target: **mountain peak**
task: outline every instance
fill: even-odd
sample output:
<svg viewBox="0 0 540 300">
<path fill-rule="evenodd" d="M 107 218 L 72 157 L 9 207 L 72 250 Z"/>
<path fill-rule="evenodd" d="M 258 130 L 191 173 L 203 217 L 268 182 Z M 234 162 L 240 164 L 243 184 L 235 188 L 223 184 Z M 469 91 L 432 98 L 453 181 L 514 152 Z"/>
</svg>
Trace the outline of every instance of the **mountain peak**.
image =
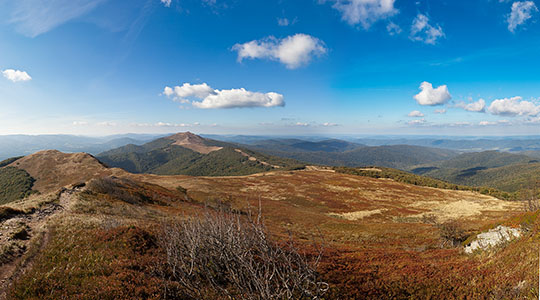
<svg viewBox="0 0 540 300">
<path fill-rule="evenodd" d="M 182 132 L 166 137 L 166 138 L 174 141 L 173 145 L 176 145 L 193 150 L 193 151 L 198 152 L 203 154 L 207 154 L 211 152 L 220 150 L 224 147 L 208 146 L 205 139 L 199 136 L 188 131 L 189 132 Z"/>
</svg>

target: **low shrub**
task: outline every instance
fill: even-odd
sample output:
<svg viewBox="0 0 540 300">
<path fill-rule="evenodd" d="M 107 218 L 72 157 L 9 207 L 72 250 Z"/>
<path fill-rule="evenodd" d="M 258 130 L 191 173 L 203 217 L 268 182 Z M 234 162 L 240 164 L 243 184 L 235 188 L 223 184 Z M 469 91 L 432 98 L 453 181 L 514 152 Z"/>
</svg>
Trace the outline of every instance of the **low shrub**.
<svg viewBox="0 0 540 300">
<path fill-rule="evenodd" d="M 242 221 L 239 217 L 223 213 L 207 214 L 201 217 L 193 217 L 177 223 L 166 225 L 157 242 L 165 252 L 165 262 L 161 269 L 165 281 L 169 282 L 167 295 L 173 295 L 182 299 L 220 299 L 224 296 L 229 299 L 317 299 L 325 293 L 328 287 L 325 283 L 320 282 L 316 269 L 319 257 L 310 260 L 299 252 L 293 243 L 278 244 L 270 239 L 263 224 L 257 221 Z"/>
<path fill-rule="evenodd" d="M 439 229 L 440 236 L 442 241 L 442 247 L 454 247 L 458 246 L 466 240 L 468 236 L 462 226 L 458 222 L 453 220 L 443 223 L 436 225 Z"/>
</svg>

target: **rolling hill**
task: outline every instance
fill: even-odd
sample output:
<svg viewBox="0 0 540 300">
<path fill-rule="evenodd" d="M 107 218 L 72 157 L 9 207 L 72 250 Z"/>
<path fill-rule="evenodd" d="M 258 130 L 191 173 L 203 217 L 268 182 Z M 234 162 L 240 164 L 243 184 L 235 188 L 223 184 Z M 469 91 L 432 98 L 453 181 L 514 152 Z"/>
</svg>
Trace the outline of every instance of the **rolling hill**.
<svg viewBox="0 0 540 300">
<path fill-rule="evenodd" d="M 297 160 L 314 164 L 337 166 L 347 166 L 351 167 L 364 166 L 378 166 L 402 169 L 407 169 L 412 166 L 437 162 L 449 159 L 458 155 L 458 153 L 450 150 L 418 146 L 400 145 L 394 145 L 371 147 L 339 140 L 330 140 L 318 142 L 310 142 L 298 140 L 273 140 L 243 146 L 250 149 L 268 154 Z"/>
<path fill-rule="evenodd" d="M 189 132 L 185 132 L 158 139 L 142 145 L 128 145 L 99 154 L 98 159 L 109 166 L 121 168 L 132 173 L 148 173 L 164 175 L 177 175 L 181 174 L 207 176 L 246 175 L 261 172 L 280 169 L 291 169 L 302 168 L 304 165 L 290 159 L 285 159 L 259 153 L 228 143 L 205 139 Z"/>
<path fill-rule="evenodd" d="M 275 170 L 267 173 L 244 176 L 200 177 L 182 175 L 164 176 L 148 174 L 132 174 L 119 169 L 108 168 L 91 156 L 83 153 L 66 154 L 55 151 L 45 151 L 13 161 L 7 168 L 20 168 L 33 176 L 41 193 L 0 208 L 0 241 L 3 246 L 0 252 L 0 298 L 21 299 L 97 298 L 102 299 L 173 299 L 182 298 L 183 284 L 169 275 L 167 267 L 169 234 L 183 225 L 227 213 L 234 220 L 247 220 L 258 207 L 273 245 L 293 245 L 311 261 L 319 259 L 317 268 L 320 281 L 329 284 L 324 299 L 370 299 L 435 298 L 440 295 L 453 299 L 488 297 L 495 291 L 505 299 L 507 290 L 520 294 L 526 293 L 535 287 L 537 252 L 524 251 L 538 232 L 531 216 L 521 216 L 519 204 L 468 191 L 460 191 L 407 184 L 391 179 L 396 177 L 376 178 L 336 172 L 328 168 L 310 168 L 295 171 Z M 531 219 L 532 228 L 522 240 L 508 243 L 485 257 L 469 256 L 463 253 L 460 245 L 442 248 L 440 228 L 447 222 L 459 222 L 467 238 L 506 221 L 508 217 L 522 218 L 511 222 L 519 224 Z M 225 144 L 195 144 L 199 151 L 216 150 Z M 318 244 L 324 244 L 324 253 L 317 259 Z M 392 170 L 368 170 L 387 174 Z M 499 253 L 524 254 L 506 257 Z M 233 295 L 237 291 L 223 285 Z M 212 266 L 217 255 L 207 262 Z M 209 288 L 201 280 L 200 288 Z M 181 144 L 185 139 L 174 139 Z M 203 299 L 221 299 L 217 296 Z"/>
<path fill-rule="evenodd" d="M 356 149 L 361 147 L 365 147 L 365 145 L 359 144 L 337 139 L 330 139 L 319 141 L 310 141 L 298 139 L 271 139 L 267 140 L 257 141 L 248 146 L 267 151 L 290 152 L 343 152 Z"/>
<path fill-rule="evenodd" d="M 429 165 L 420 166 L 412 169 L 413 173 L 427 176 L 451 182 L 456 184 L 474 186 L 486 186 L 495 188 L 510 192 L 515 192 L 525 187 L 530 184 L 531 179 L 539 178 L 540 170 L 540 163 L 538 159 L 525 155 L 494 151 L 484 151 L 486 152 L 466 153 L 445 161 Z"/>
</svg>

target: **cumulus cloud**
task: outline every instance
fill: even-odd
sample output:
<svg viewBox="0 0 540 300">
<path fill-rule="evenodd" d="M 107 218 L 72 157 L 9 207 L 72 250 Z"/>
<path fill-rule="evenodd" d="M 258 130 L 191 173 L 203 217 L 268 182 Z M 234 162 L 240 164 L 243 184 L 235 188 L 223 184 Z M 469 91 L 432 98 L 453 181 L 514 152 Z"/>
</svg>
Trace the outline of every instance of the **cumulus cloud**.
<svg viewBox="0 0 540 300">
<path fill-rule="evenodd" d="M 231 108 L 258 107 L 269 107 L 284 106 L 285 104 L 283 95 L 274 92 L 264 93 L 247 91 L 245 88 L 224 90 L 213 89 L 205 83 L 201 84 L 193 84 L 185 83 L 181 86 L 169 87 L 165 87 L 163 93 L 166 96 L 182 103 L 191 103 L 194 107 L 204 109 Z M 196 100 L 190 101 L 190 99 L 197 99 L 201 101 Z"/>
<path fill-rule="evenodd" d="M 372 24 L 382 19 L 385 19 L 394 15 L 399 11 L 394 6 L 395 0 L 330 0 L 334 3 L 333 8 L 341 12 L 342 20 L 353 26 L 360 24 L 366 30 L 370 28 Z M 323 3 L 327 1 L 319 1 Z"/>
<path fill-rule="evenodd" d="M 75 126 L 84 126 L 89 124 L 88 122 L 84 121 L 73 121 L 72 125 L 73 124 Z"/>
<path fill-rule="evenodd" d="M 424 117 L 424 114 L 421 112 L 417 110 L 413 110 L 415 111 L 411 111 L 408 115 L 410 117 Z"/>
<path fill-rule="evenodd" d="M 414 96 L 414 98 L 418 104 L 428 106 L 432 106 L 445 104 L 447 102 L 451 99 L 451 96 L 446 85 L 442 85 L 434 89 L 431 83 L 427 82 L 422 82 L 420 86 L 421 92 Z"/>
<path fill-rule="evenodd" d="M 419 41 L 423 42 L 427 44 L 436 44 L 437 40 L 444 37 L 445 35 L 442 29 L 439 25 L 432 26 L 429 22 L 429 18 L 425 15 L 419 13 L 412 23 L 410 31 L 410 39 L 415 41 Z"/>
<path fill-rule="evenodd" d="M 434 112 L 436 114 L 445 114 L 447 110 L 445 109 L 435 109 Z"/>
<path fill-rule="evenodd" d="M 513 3 L 511 8 L 511 12 L 508 16 L 507 20 L 509 32 L 510 31 L 514 33 L 518 26 L 523 24 L 532 17 L 532 13 L 539 11 L 533 1 L 524 1 L 522 2 L 518 1 Z"/>
<path fill-rule="evenodd" d="M 486 104 L 484 99 L 479 99 L 478 101 L 470 103 L 466 103 L 462 101 L 456 104 L 456 107 L 462 108 L 467 111 L 474 112 L 485 112 L 485 110 Z"/>
<path fill-rule="evenodd" d="M 323 41 L 306 34 L 296 34 L 282 39 L 278 39 L 274 37 L 270 37 L 260 40 L 254 40 L 246 43 L 233 45 L 232 50 L 238 52 L 238 61 L 245 59 L 265 59 L 276 60 L 280 62 L 290 69 L 294 69 L 307 64 L 311 61 L 314 56 L 320 56 L 326 53 L 327 49 Z"/>
<path fill-rule="evenodd" d="M 205 83 L 199 84 L 195 84 L 193 85 L 189 83 L 185 83 L 181 86 L 175 86 L 174 88 L 168 87 L 168 86 L 164 88 L 163 94 L 169 97 L 174 96 L 178 99 L 184 99 L 189 97 L 193 97 L 197 98 L 202 99 L 212 94 L 216 93 L 212 88 Z"/>
<path fill-rule="evenodd" d="M 165 7 L 170 7 L 171 3 L 172 0 L 160 0 L 161 2 L 162 3 L 163 3 Z"/>
<path fill-rule="evenodd" d="M 18 70 L 11 69 L 7 69 L 3 71 L 2 72 L 3 76 L 7 79 L 13 82 L 25 81 L 29 81 L 33 78 L 26 72 Z"/>
<path fill-rule="evenodd" d="M 517 96 L 517 97 L 498 99 L 493 101 L 488 108 L 489 112 L 495 115 L 510 116 L 535 116 L 540 114 L 540 107 L 534 103 L 529 101 L 522 100 L 522 97 Z"/>
</svg>

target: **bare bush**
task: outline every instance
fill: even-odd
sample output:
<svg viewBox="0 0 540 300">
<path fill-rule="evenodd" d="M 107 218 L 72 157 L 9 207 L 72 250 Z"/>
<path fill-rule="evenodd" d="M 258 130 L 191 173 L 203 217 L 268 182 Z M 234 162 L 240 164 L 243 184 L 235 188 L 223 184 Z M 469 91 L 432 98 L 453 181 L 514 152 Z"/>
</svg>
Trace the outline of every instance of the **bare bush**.
<svg viewBox="0 0 540 300">
<path fill-rule="evenodd" d="M 200 217 L 194 217 L 165 226 L 158 242 L 165 253 L 166 260 L 160 269 L 167 282 L 167 295 L 172 298 L 215 299 L 318 299 L 328 290 L 328 285 L 320 281 L 316 269 L 321 253 L 310 261 L 306 256 L 302 255 L 291 241 L 281 244 L 271 241 L 260 219 L 243 221 L 240 216 L 221 213 L 208 213 Z"/>
<path fill-rule="evenodd" d="M 443 223 L 436 225 L 439 229 L 440 236 L 442 241 L 442 246 L 445 247 L 449 246 L 454 247 L 458 246 L 467 239 L 467 235 L 461 225 L 456 221 L 454 220 Z"/>
</svg>

